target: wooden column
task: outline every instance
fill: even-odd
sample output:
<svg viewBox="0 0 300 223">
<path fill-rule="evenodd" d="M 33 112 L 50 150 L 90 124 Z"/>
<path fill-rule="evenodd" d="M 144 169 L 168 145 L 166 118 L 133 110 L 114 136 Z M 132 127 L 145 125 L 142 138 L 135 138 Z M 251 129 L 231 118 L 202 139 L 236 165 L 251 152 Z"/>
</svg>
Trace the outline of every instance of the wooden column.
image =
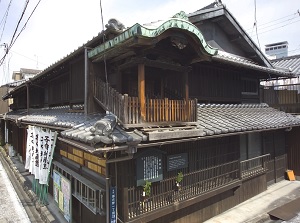
<svg viewBox="0 0 300 223">
<path fill-rule="evenodd" d="M 139 64 L 138 67 L 138 94 L 140 107 L 141 115 L 141 119 L 144 121 L 146 121 L 146 109 L 145 102 L 146 104 L 145 95 L 145 65 L 143 64 Z"/>
<path fill-rule="evenodd" d="M 185 91 L 185 118 L 187 122 L 188 120 L 190 115 L 189 106 L 189 89 L 188 78 L 188 74 L 187 70 L 184 74 L 184 79 L 185 89 L 184 93 Z"/>
</svg>

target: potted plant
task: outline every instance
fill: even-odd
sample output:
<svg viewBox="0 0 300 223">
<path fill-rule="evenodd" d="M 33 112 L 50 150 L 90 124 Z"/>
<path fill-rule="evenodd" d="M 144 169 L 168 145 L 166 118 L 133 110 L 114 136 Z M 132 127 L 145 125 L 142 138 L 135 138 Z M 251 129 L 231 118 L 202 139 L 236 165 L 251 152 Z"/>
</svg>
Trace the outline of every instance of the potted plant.
<svg viewBox="0 0 300 223">
<path fill-rule="evenodd" d="M 178 172 L 177 176 L 176 177 L 175 191 L 177 191 L 181 189 L 181 184 L 180 183 L 182 182 L 183 178 L 183 173 L 182 172 Z"/>
<path fill-rule="evenodd" d="M 151 192 L 151 185 L 152 183 L 148 181 L 145 181 L 145 185 L 143 187 L 143 193 L 142 195 L 144 200 L 148 198 L 150 196 Z"/>
</svg>

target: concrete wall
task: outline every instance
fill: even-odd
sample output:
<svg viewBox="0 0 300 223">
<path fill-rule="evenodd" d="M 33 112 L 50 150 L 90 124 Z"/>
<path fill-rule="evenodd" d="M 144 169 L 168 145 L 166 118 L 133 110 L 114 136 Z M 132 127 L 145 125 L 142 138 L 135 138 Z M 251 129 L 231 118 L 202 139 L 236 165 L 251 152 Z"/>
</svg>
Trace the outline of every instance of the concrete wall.
<svg viewBox="0 0 300 223">
<path fill-rule="evenodd" d="M 2 96 L 4 96 L 8 91 L 8 87 L 0 87 L 0 114 L 4 114 L 4 113 L 8 112 L 9 108 L 9 106 L 8 108 L 9 104 L 8 100 L 4 101 L 2 100 Z"/>
</svg>

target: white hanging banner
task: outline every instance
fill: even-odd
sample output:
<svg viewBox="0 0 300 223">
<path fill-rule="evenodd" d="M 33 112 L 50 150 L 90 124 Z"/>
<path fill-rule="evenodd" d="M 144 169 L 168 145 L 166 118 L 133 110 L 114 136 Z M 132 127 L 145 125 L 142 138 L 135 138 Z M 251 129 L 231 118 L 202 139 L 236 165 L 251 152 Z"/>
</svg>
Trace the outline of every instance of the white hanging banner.
<svg viewBox="0 0 300 223">
<path fill-rule="evenodd" d="M 44 129 L 37 127 L 33 126 L 29 126 L 28 129 L 26 155 L 26 161 L 25 168 L 29 170 L 29 172 L 35 176 L 35 179 L 39 179 L 39 184 L 48 184 L 49 169 L 50 169 L 52 159 L 57 137 L 57 133 L 49 130 L 50 129 Z"/>
<path fill-rule="evenodd" d="M 31 160 L 31 142 L 30 137 L 32 133 L 33 129 L 32 131 L 32 126 L 29 126 L 27 130 L 27 137 L 26 152 L 26 158 L 25 169 L 29 169 Z"/>
</svg>

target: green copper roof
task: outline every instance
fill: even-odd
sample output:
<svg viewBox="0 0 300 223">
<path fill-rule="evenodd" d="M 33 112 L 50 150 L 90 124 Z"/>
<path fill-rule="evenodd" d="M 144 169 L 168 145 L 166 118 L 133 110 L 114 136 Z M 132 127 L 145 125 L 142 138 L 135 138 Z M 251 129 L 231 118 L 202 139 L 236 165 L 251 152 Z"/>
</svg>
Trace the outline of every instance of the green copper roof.
<svg viewBox="0 0 300 223">
<path fill-rule="evenodd" d="M 212 56 L 217 54 L 217 49 L 213 48 L 207 44 L 202 34 L 197 27 L 188 21 L 178 18 L 170 18 L 169 20 L 163 21 L 158 24 L 153 24 L 157 27 L 146 27 L 139 24 L 138 23 L 133 26 L 114 38 L 98 46 L 92 50 L 88 54 L 88 58 L 92 58 L 102 53 L 115 47 L 120 45 L 130 39 L 134 37 L 154 38 L 157 37 L 166 31 L 170 29 L 178 29 L 187 33 L 192 34 L 197 37 L 203 48 L 203 53 L 207 54 Z"/>
</svg>

